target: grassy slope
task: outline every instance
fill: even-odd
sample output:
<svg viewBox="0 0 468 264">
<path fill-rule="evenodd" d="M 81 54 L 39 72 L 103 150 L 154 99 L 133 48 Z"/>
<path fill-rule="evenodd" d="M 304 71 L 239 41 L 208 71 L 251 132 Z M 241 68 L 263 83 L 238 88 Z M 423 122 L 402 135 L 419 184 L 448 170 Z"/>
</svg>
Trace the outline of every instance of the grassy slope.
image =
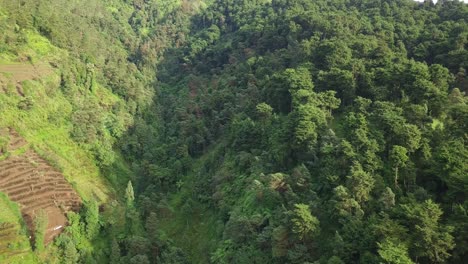
<svg viewBox="0 0 468 264">
<path fill-rule="evenodd" d="M 19 210 L 16 204 L 11 202 L 4 193 L 0 192 L 0 223 L 5 222 L 20 222 L 21 218 L 19 211 Z"/>
<path fill-rule="evenodd" d="M 60 74 L 57 69 L 51 74 L 38 80 L 23 81 L 23 89 L 26 97 L 32 99 L 33 107 L 28 110 L 21 110 L 17 106 L 23 98 L 14 93 L 8 94 L 0 93 L 0 127 L 13 127 L 24 137 L 37 152 L 46 158 L 57 167 L 62 170 L 65 176 L 75 187 L 84 200 L 88 200 L 94 198 L 104 202 L 112 190 L 100 174 L 91 154 L 82 148 L 70 138 L 69 133 L 71 126 L 69 119 L 72 107 L 60 90 Z M 28 35 L 28 42 L 21 52 L 33 57 L 33 60 L 42 63 L 46 63 L 58 57 L 67 56 L 66 52 L 51 45 L 48 40 L 31 31 Z M 97 86 L 95 96 L 102 102 L 118 100 L 114 95 Z"/>
<path fill-rule="evenodd" d="M 130 172 L 122 158 L 118 156 L 113 166 L 104 173 L 119 180 L 107 180 L 96 165 L 93 155 L 71 139 L 69 132 L 71 128 L 70 117 L 72 106 L 60 90 L 60 71 L 54 68 L 52 73 L 35 80 L 29 80 L 22 83 L 25 97 L 21 97 L 14 91 L 7 93 L 0 92 L 0 127 L 14 127 L 29 143 L 27 147 L 32 148 L 45 158 L 54 166 L 62 171 L 65 177 L 74 187 L 84 200 L 96 199 L 101 202 L 105 202 L 110 198 L 115 197 L 116 192 L 113 187 L 128 181 Z M 34 32 L 27 32 L 28 39 L 25 45 L 18 50 L 18 54 L 10 54 L 4 53 L 0 54 L 0 64 L 18 64 L 18 57 L 30 57 L 33 63 L 47 64 L 51 61 L 55 61 L 68 55 L 65 51 L 53 46 L 47 39 Z M 22 220 L 16 204 L 10 201 L 4 194 L 0 200 L 0 222 L 5 221 L 12 222 L 21 227 Z M 26 253 L 8 258 L 5 263 L 38 263 L 37 258 L 31 250 L 25 229 L 18 238 Z M 103 104 L 111 104 L 119 99 L 109 91 L 97 85 L 92 94 Z M 38 258 L 53 263 L 57 263 L 54 246 L 49 246 L 47 250 Z M 32 98 L 33 106 L 28 110 L 22 110 L 17 106 L 24 98 Z M 6 155 L 18 155 L 21 150 Z"/>
<path fill-rule="evenodd" d="M 3 243 L 7 243 L 19 254 L 6 258 L 0 255 L 0 263 L 9 263 L 13 264 L 18 263 L 36 263 L 37 261 L 34 255 L 31 250 L 26 229 L 21 216 L 20 211 L 16 203 L 11 202 L 8 198 L 4 193 L 0 192 L 0 223 L 12 223 L 15 225 L 15 229 L 17 229 L 18 235 L 16 238 L 6 241 L 0 241 L 0 245 Z"/>
</svg>

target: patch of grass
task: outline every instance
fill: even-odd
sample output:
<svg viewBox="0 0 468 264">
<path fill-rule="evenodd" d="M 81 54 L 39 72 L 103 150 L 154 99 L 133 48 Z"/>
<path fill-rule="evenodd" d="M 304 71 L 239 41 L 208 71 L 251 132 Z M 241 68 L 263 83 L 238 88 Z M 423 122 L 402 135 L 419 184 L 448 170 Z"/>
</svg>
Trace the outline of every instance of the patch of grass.
<svg viewBox="0 0 468 264">
<path fill-rule="evenodd" d="M 7 196 L 4 193 L 0 192 L 0 223 L 3 222 L 20 222 L 21 220 L 21 215 L 19 211 L 19 208 L 17 204 L 9 200 Z"/>
<path fill-rule="evenodd" d="M 0 254 L 0 263 L 10 263 L 14 264 L 31 263 L 37 263 L 36 259 L 31 249 L 27 235 L 27 231 L 22 219 L 19 208 L 17 204 L 9 200 L 7 196 L 4 193 L 0 192 L 0 223 L 8 223 L 13 224 L 14 229 L 12 232 L 17 235 L 6 240 L 0 241 L 0 244 L 7 244 L 8 250 L 12 253 L 8 254 Z"/>
<path fill-rule="evenodd" d="M 49 41 L 48 39 L 36 33 L 32 32 L 26 32 L 28 47 L 34 51 L 37 55 L 41 56 L 41 57 L 49 54 L 55 51 L 56 49 Z"/>
<path fill-rule="evenodd" d="M 7 263 L 14 264 L 31 264 L 40 263 L 32 251 L 26 251 L 20 254 L 16 255 L 15 255 L 9 258 Z"/>
<path fill-rule="evenodd" d="M 13 74 L 12 73 L 4 72 L 0 72 L 0 74 L 4 77 L 9 79 L 12 78 Z M 6 64 L 4 63 L 0 63 L 1 64 Z"/>
</svg>

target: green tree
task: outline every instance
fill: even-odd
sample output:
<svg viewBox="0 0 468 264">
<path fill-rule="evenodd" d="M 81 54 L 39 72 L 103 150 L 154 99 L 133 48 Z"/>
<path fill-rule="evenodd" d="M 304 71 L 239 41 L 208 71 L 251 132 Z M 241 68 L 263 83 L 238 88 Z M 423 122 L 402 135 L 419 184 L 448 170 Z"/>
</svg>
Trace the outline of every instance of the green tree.
<svg viewBox="0 0 468 264">
<path fill-rule="evenodd" d="M 395 243 L 390 240 L 386 239 L 388 240 L 385 240 L 381 243 L 377 243 L 379 248 L 378 252 L 380 256 L 385 263 L 392 264 L 412 264 L 414 263 L 410 258 L 408 254 L 408 250 L 406 246 L 404 244 L 400 243 Z"/>
<path fill-rule="evenodd" d="M 151 212 L 147 218 L 145 224 L 145 228 L 147 232 L 149 239 L 154 242 L 155 241 L 157 241 L 158 233 L 158 220 L 157 216 L 155 212 Z"/>
<path fill-rule="evenodd" d="M 379 200 L 379 201 L 381 205 L 384 210 L 387 210 L 395 206 L 395 195 L 392 190 L 388 187 L 386 187 L 384 191 L 383 191 Z"/>
<path fill-rule="evenodd" d="M 340 99 L 335 97 L 336 93 L 335 91 L 329 90 L 329 91 L 318 93 L 318 99 L 320 103 L 320 107 L 324 109 L 328 114 L 327 117 L 330 118 L 334 115 L 332 115 L 332 110 L 338 109 L 340 105 L 341 101 Z"/>
<path fill-rule="evenodd" d="M 332 68 L 331 70 L 326 72 L 322 71 L 319 72 L 317 82 L 317 87 L 319 91 L 323 91 L 332 90 L 336 92 L 338 97 L 346 106 L 352 103 L 356 95 L 356 86 L 355 79 L 352 72 L 347 70 L 343 70 L 338 68 Z"/>
<path fill-rule="evenodd" d="M 78 214 L 72 211 L 71 211 L 67 213 L 68 222 L 68 226 L 65 229 L 67 233 L 70 237 L 73 243 L 76 247 L 79 250 L 83 249 L 86 245 L 85 238 L 86 235 L 84 223 L 80 220 L 82 220 L 80 214 Z"/>
<path fill-rule="evenodd" d="M 453 196 L 457 194 L 461 194 L 466 195 L 468 192 L 468 163 L 466 162 L 468 159 L 468 150 L 464 141 L 465 140 L 446 140 L 440 145 L 435 154 L 435 162 L 436 160 L 434 171 L 437 172 L 438 177 L 449 187 L 449 195 Z"/>
<path fill-rule="evenodd" d="M 368 173 L 364 171 L 360 163 L 356 161 L 351 168 L 350 175 L 347 176 L 347 184 L 348 188 L 351 192 L 356 201 L 361 204 L 369 200 L 370 198 L 370 194 L 374 186 L 375 182 L 374 178 Z"/>
<path fill-rule="evenodd" d="M 401 146 L 395 145 L 392 149 L 390 153 L 390 157 L 389 158 L 393 167 L 394 173 L 394 184 L 396 188 L 398 185 L 398 176 L 399 168 L 401 168 L 405 167 L 409 159 L 407 149 Z"/>
<path fill-rule="evenodd" d="M 308 205 L 302 204 L 294 204 L 295 208 L 293 212 L 292 223 L 292 229 L 295 234 L 298 235 L 299 239 L 303 241 L 308 239 L 316 235 L 319 231 L 319 227 L 320 223 L 318 219 L 314 216 L 311 213 Z"/>
<path fill-rule="evenodd" d="M 129 180 L 126 188 L 125 191 L 125 197 L 127 204 L 127 206 L 133 206 L 133 202 L 135 198 L 134 196 L 134 192 L 132 184 L 131 180 L 130 182 Z"/>
<path fill-rule="evenodd" d="M 343 264 L 346 262 L 343 262 L 340 258 L 336 256 L 332 256 L 327 262 L 327 264 Z"/>
<path fill-rule="evenodd" d="M 440 220 L 443 212 L 439 205 L 430 200 L 427 200 L 422 203 L 413 203 L 402 205 L 402 208 L 408 220 L 408 224 L 410 224 L 412 233 L 412 245 L 409 250 L 417 257 L 424 257 L 434 262 L 441 263 L 445 262 L 451 256 L 450 251 L 455 247 L 453 236 L 450 234 L 454 231 L 452 226 L 440 224 Z"/>
<path fill-rule="evenodd" d="M 110 261 L 110 263 L 120 263 L 120 259 L 121 255 L 120 247 L 116 239 L 114 237 L 111 242 L 109 259 Z"/>
<path fill-rule="evenodd" d="M 358 202 L 349 194 L 349 190 L 341 185 L 334 188 L 333 192 L 334 194 L 331 202 L 334 206 L 334 210 L 332 214 L 337 215 L 346 219 L 349 218 L 360 218 L 365 214 Z"/>
<path fill-rule="evenodd" d="M 80 255 L 77 250 L 75 245 L 72 240 L 68 240 L 65 244 L 63 251 L 63 257 L 65 262 L 75 264 L 73 263 L 78 263 L 79 259 L 80 259 Z"/>
<path fill-rule="evenodd" d="M 265 103 L 261 103 L 256 106 L 256 111 L 259 117 L 259 118 L 263 120 L 268 119 L 271 117 L 273 110 L 273 108 L 269 105 Z"/>
<path fill-rule="evenodd" d="M 99 209 L 97 201 L 93 200 L 85 205 L 85 213 L 86 231 L 86 235 L 88 239 L 92 239 L 96 237 L 96 236 L 99 232 L 100 227 L 99 216 Z"/>
</svg>

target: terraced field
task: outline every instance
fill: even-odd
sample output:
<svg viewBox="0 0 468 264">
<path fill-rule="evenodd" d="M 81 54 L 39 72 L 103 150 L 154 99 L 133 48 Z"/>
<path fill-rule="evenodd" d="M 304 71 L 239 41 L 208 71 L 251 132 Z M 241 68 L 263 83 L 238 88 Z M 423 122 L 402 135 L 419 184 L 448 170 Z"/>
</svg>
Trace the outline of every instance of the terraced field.
<svg viewBox="0 0 468 264">
<path fill-rule="evenodd" d="M 22 216 L 30 231 L 34 229 L 33 221 L 36 215 L 42 210 L 47 214 L 48 220 L 45 242 L 48 243 L 61 232 L 66 224 L 66 212 L 71 210 L 78 211 L 81 205 L 81 200 L 70 184 L 66 181 L 61 173 L 53 167 L 45 160 L 32 150 L 28 150 L 20 155 L 14 155 L 0 162 L 0 191 L 8 195 L 9 199 L 19 204 Z M 13 130 L 9 130 L 9 137 L 8 152 L 12 152 L 26 145 L 28 143 Z"/>
</svg>

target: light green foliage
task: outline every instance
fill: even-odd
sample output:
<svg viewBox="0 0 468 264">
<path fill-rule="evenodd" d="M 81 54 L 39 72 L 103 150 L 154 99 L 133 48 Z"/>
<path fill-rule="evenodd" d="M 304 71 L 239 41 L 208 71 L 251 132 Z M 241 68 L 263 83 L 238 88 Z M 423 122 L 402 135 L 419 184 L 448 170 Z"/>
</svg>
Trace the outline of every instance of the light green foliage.
<svg viewBox="0 0 468 264">
<path fill-rule="evenodd" d="M 99 218 L 99 210 L 97 201 L 93 201 L 89 202 L 89 203 L 86 207 L 85 213 L 86 231 L 87 238 L 91 240 L 96 237 L 99 232 L 100 225 Z"/>
<path fill-rule="evenodd" d="M 2 192 L 0 192 L 0 222 L 20 222 L 20 213 L 19 208 L 17 204 L 9 200 L 7 195 L 6 195 Z"/>
<path fill-rule="evenodd" d="M 294 206 L 295 208 L 293 212 L 292 220 L 292 231 L 298 236 L 300 240 L 307 240 L 312 238 L 313 236 L 318 234 L 319 230 L 319 226 L 320 224 L 317 218 L 311 214 L 310 210 L 308 205 L 302 204 L 295 204 Z"/>
<path fill-rule="evenodd" d="M 399 243 L 395 243 L 389 240 L 386 240 L 381 243 L 378 243 L 379 248 L 378 252 L 380 256 L 385 262 L 385 263 L 394 264 L 410 264 L 415 263 L 409 258 L 408 254 L 408 250 L 407 247 L 403 244 Z"/>
<path fill-rule="evenodd" d="M 296 123 L 294 131 L 294 141 L 298 148 L 301 148 L 301 146 L 305 146 L 307 150 L 311 150 L 316 143 L 318 136 L 318 130 L 326 123 L 324 114 L 319 108 L 314 106 L 312 104 L 298 105 L 293 114 Z"/>
<path fill-rule="evenodd" d="M 70 238 L 72 242 L 77 249 L 82 249 L 86 247 L 85 234 L 85 227 L 83 222 L 81 222 L 81 216 L 78 214 L 73 212 L 69 212 L 67 213 L 68 221 L 68 225 L 65 229 L 67 234 Z"/>
<path fill-rule="evenodd" d="M 258 114 L 261 119 L 267 119 L 271 117 L 273 110 L 271 106 L 265 103 L 261 103 L 256 106 L 256 110 Z"/>
<path fill-rule="evenodd" d="M 34 219 L 34 245 L 35 251 L 39 252 L 43 251 L 45 246 L 44 242 L 45 238 L 45 234 L 48 223 L 48 217 L 46 213 L 47 212 L 40 210 L 36 215 Z"/>
<path fill-rule="evenodd" d="M 63 262 L 70 263 L 78 263 L 79 259 L 80 259 L 80 255 L 78 252 L 77 247 L 74 241 L 69 235 L 70 234 L 62 234 L 56 239 L 55 243 L 62 253 L 62 257 L 61 261 Z"/>
<path fill-rule="evenodd" d="M 333 117 L 332 112 L 332 110 L 338 109 L 340 105 L 341 101 L 341 100 L 335 97 L 336 93 L 335 91 L 329 90 L 330 91 L 323 92 L 318 94 L 318 98 L 320 102 L 320 106 L 325 109 L 328 113 L 328 117 L 331 118 Z"/>
<path fill-rule="evenodd" d="M 134 193 L 133 187 L 131 181 L 128 181 L 127 188 L 126 186 L 125 193 L 125 198 L 128 206 L 133 206 L 133 202 L 135 198 Z"/>
<path fill-rule="evenodd" d="M 391 208 L 395 205 L 395 195 L 392 190 L 388 187 L 386 187 L 384 191 L 383 191 L 379 200 L 382 206 L 382 208 L 387 210 Z"/>
<path fill-rule="evenodd" d="M 28 237 L 30 235 L 27 231 L 22 218 L 21 217 L 20 209 L 17 204 L 9 200 L 7 196 L 0 191 L 0 233 L 3 237 L 0 241 L 0 262 L 17 264 L 26 263 L 38 263 L 34 255 L 31 251 L 32 246 Z M 6 254 L 4 253 L 11 253 L 12 254 Z"/>
<path fill-rule="evenodd" d="M 305 67 L 300 67 L 296 69 L 286 69 L 282 75 L 283 80 L 288 84 L 289 89 L 292 94 L 300 90 L 312 91 L 314 87 L 312 80 L 310 71 Z"/>
</svg>

